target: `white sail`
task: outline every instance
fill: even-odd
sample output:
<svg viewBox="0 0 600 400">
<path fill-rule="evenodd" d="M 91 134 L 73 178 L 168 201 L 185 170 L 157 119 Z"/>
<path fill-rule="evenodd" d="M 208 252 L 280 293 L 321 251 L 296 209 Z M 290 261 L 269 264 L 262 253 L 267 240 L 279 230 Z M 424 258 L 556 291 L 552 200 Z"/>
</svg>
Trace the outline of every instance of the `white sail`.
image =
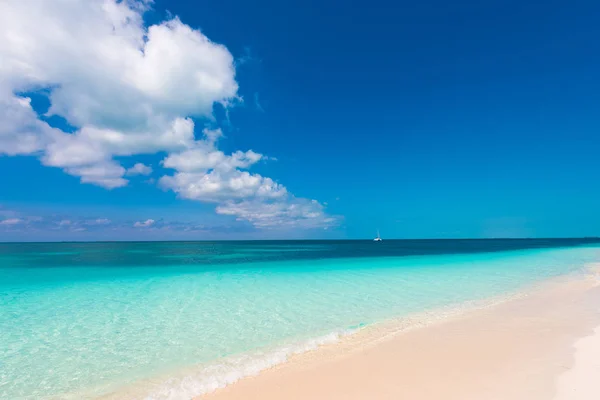
<svg viewBox="0 0 600 400">
<path fill-rule="evenodd" d="M 377 230 L 377 237 L 374 239 L 373 240 L 378 242 L 383 240 L 381 238 L 380 235 L 379 230 Z"/>
</svg>

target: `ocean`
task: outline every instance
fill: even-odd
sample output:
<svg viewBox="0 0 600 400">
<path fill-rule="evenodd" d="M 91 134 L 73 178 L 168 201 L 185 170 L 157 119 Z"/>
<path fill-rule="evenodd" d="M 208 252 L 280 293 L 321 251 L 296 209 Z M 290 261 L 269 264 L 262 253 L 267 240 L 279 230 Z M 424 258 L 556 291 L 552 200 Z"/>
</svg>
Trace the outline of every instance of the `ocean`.
<svg viewBox="0 0 600 400">
<path fill-rule="evenodd" d="M 377 322 L 507 294 L 552 277 L 584 271 L 586 264 L 600 260 L 600 240 L 594 239 L 507 240 L 385 240 L 379 243 L 368 241 L 138 242 L 58 243 L 0 243 L 0 399 L 92 399 L 96 398 L 189 399 L 286 360 L 291 354 L 303 352 Z"/>
</svg>

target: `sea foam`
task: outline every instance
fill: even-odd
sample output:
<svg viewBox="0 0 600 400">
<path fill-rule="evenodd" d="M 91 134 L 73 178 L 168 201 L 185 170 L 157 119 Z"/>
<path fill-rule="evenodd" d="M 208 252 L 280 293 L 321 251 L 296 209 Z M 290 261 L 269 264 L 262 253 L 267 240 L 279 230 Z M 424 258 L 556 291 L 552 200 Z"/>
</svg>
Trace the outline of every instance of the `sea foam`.
<svg viewBox="0 0 600 400">
<path fill-rule="evenodd" d="M 338 342 L 341 338 L 357 332 L 360 328 L 340 330 L 318 337 L 291 344 L 281 346 L 271 350 L 258 351 L 241 355 L 228 357 L 217 363 L 209 364 L 188 372 L 182 377 L 171 378 L 154 388 L 150 392 L 139 397 L 148 400 L 185 400 L 209 393 L 234 383 L 243 378 L 256 375 L 265 370 L 286 362 L 291 356 L 314 350 L 321 346 Z"/>
</svg>

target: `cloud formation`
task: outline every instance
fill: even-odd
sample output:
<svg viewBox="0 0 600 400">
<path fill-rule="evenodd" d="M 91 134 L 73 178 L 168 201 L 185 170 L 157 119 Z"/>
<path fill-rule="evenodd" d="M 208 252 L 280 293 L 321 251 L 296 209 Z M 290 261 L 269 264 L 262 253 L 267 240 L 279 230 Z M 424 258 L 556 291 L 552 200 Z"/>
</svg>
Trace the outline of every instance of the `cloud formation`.
<svg viewBox="0 0 600 400">
<path fill-rule="evenodd" d="M 142 222 L 139 221 L 135 222 L 133 226 L 137 228 L 146 228 L 151 226 L 154 225 L 155 221 L 152 219 L 148 219 Z"/>
<path fill-rule="evenodd" d="M 220 205 L 216 209 L 217 213 L 225 215 L 232 215 L 241 220 L 250 221 L 253 225 L 263 228 L 325 228 L 337 224 L 337 218 L 327 215 L 324 211 L 324 207 L 318 201 L 298 198 L 290 196 L 284 201 L 248 201 L 236 202 L 230 201 Z"/>
<path fill-rule="evenodd" d="M 144 154 L 167 153 L 161 166 L 174 172 L 159 178 L 159 185 L 185 199 L 216 204 L 217 213 L 252 223 L 258 227 L 288 226 L 325 227 L 334 223 L 335 219 L 327 216 L 319 202 L 295 197 L 282 185 L 271 178 L 248 171 L 253 165 L 270 158 L 251 150 L 225 154 L 216 147 L 223 134 L 220 129 L 204 129 L 202 138 L 196 139 L 194 118 L 214 123 L 213 106 L 221 103 L 227 110 L 240 99 L 235 73 L 236 60 L 225 46 L 213 42 L 200 31 L 185 24 L 176 16 L 146 27 L 143 16 L 153 2 L 149 0 L 7 0 L 0 2 L 0 97 L 0 155 L 30 155 L 38 157 L 43 165 L 60 168 L 66 173 L 78 177 L 80 181 L 110 189 L 127 186 L 129 176 L 151 174 L 153 168 L 139 162 L 127 169 L 120 163 L 124 158 Z M 30 93 L 45 93 L 50 107 L 41 115 L 32 107 Z M 47 122 L 49 117 L 61 117 L 65 122 L 62 130 Z M 155 222 L 150 220 L 135 223 L 135 227 L 147 227 Z"/>
<path fill-rule="evenodd" d="M 283 186 L 275 182 L 270 178 L 244 171 L 264 158 L 264 156 L 251 150 L 245 152 L 237 151 L 228 155 L 217 149 L 216 142 L 223 135 L 220 130 L 204 130 L 204 139 L 195 142 L 194 147 L 178 153 L 171 154 L 163 160 L 162 165 L 166 168 L 177 170 L 174 175 L 163 176 L 158 183 L 163 187 L 175 191 L 183 198 L 207 202 L 218 202 L 230 199 L 240 199 L 253 197 L 276 198 L 285 196 L 288 192 Z"/>
<path fill-rule="evenodd" d="M 136 163 L 135 165 L 128 169 L 127 168 L 126 174 L 130 176 L 135 175 L 144 175 L 146 176 L 152 173 L 153 169 L 149 166 L 146 165 L 142 163 Z"/>
<path fill-rule="evenodd" d="M 265 237 L 270 232 L 258 231 L 251 224 L 212 218 L 208 215 L 190 215 L 183 219 L 164 218 L 163 216 L 152 216 L 153 223 L 149 223 L 147 219 L 138 221 L 143 227 L 135 227 L 136 218 L 125 215 L 116 216 L 114 220 L 92 215 L 66 214 L 61 210 L 45 210 L 45 216 L 41 217 L 35 214 L 31 214 L 32 210 L 23 210 L 9 209 L 0 204 L 0 241 L 21 241 L 108 240 L 186 240 L 205 239 L 209 240 L 237 238 L 256 239 Z"/>
<path fill-rule="evenodd" d="M 216 212 L 222 215 L 234 216 L 237 220 L 248 221 L 258 228 L 288 227 L 315 228 L 327 227 L 335 224 L 337 219 L 327 215 L 324 211 L 324 207 L 318 201 L 298 198 L 289 193 L 286 187 L 267 177 L 246 170 L 267 157 L 251 150 L 245 152 L 237 151 L 228 155 L 217 149 L 217 141 L 223 135 L 220 130 L 204 130 L 204 140 L 196 141 L 194 147 L 168 156 L 163 160 L 162 165 L 176 171 L 173 175 L 165 175 L 158 181 L 161 187 L 175 191 L 181 198 L 212 203 L 217 203 Z"/>
<path fill-rule="evenodd" d="M 81 177 L 82 182 L 112 188 L 126 185 L 125 170 L 113 157 L 185 149 L 194 143 L 194 124 L 189 117 L 211 117 L 214 103 L 228 104 L 236 99 L 238 87 L 235 77 L 234 58 L 224 46 L 212 42 L 203 34 L 174 18 L 145 28 L 143 17 L 149 3 L 145 1 L 87 0 L 70 1 L 11 0 L 0 3 L 0 56 L 3 60 L 0 79 L 0 154 L 38 154 L 45 165 L 62 168 L 69 174 Z M 46 89 L 51 106 L 44 116 L 60 116 L 76 129 L 73 133 L 53 128 L 35 113 L 27 96 L 22 93 Z"/>
</svg>

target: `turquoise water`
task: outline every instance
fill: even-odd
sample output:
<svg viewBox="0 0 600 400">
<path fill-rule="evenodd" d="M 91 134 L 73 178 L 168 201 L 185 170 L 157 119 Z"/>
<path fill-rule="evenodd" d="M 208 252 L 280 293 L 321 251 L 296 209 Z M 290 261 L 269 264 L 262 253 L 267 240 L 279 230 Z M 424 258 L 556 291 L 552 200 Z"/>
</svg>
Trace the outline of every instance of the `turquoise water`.
<svg viewBox="0 0 600 400">
<path fill-rule="evenodd" d="M 243 242 L 0 244 L 0 399 L 89 399 L 133 388 L 124 398 L 187 399 L 284 360 L 288 355 L 334 339 L 348 330 L 390 318 L 507 293 L 546 278 L 582 270 L 586 263 L 600 260 L 600 247 L 591 240 L 517 241 L 426 241 L 344 242 Z"/>
</svg>

